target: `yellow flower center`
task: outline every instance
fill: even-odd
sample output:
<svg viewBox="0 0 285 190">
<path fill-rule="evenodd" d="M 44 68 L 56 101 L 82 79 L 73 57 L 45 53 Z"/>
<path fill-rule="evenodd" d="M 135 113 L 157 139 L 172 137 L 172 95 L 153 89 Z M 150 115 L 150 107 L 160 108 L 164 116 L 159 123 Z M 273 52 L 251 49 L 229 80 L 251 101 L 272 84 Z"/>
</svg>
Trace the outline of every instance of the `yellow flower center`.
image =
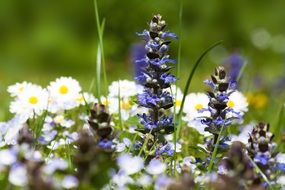
<svg viewBox="0 0 285 190">
<path fill-rule="evenodd" d="M 29 103 L 34 105 L 38 103 L 38 98 L 34 96 L 31 96 L 29 99 Z"/>
<path fill-rule="evenodd" d="M 233 108 L 235 105 L 235 103 L 231 100 L 227 102 L 227 105 L 229 108 Z"/>
<path fill-rule="evenodd" d="M 175 104 L 177 107 L 181 106 L 182 102 L 181 100 L 176 100 Z"/>
<path fill-rule="evenodd" d="M 195 107 L 196 110 L 201 110 L 203 107 L 203 105 L 201 104 L 196 104 Z"/>
<path fill-rule="evenodd" d="M 121 104 L 121 108 L 127 110 L 131 108 L 131 105 L 129 101 L 122 101 Z"/>
<path fill-rule="evenodd" d="M 67 86 L 63 85 L 59 88 L 59 92 L 62 94 L 67 94 L 69 90 Z"/>
</svg>

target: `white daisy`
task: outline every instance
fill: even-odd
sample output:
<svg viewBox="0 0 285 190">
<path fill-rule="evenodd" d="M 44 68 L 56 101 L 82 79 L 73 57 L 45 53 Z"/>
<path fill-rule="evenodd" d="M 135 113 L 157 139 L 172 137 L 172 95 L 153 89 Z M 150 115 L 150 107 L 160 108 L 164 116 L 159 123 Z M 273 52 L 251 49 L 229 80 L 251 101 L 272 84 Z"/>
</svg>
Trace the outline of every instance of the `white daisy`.
<svg viewBox="0 0 285 190">
<path fill-rule="evenodd" d="M 118 80 L 120 81 L 116 81 L 112 82 L 110 86 L 109 87 L 109 96 L 112 97 L 118 97 L 120 92 L 120 97 L 122 98 L 126 98 L 137 95 L 137 94 L 142 92 L 143 91 L 143 87 L 142 86 L 137 84 L 133 81 L 125 80 Z"/>
<path fill-rule="evenodd" d="M 233 111 L 240 113 L 242 115 L 243 115 L 245 111 L 246 113 L 248 110 L 248 103 L 245 96 L 240 92 L 238 91 L 233 92 L 229 97 L 229 101 L 228 99 L 227 106 L 232 109 L 233 109 Z"/>
<path fill-rule="evenodd" d="M 33 117 L 35 115 L 39 115 L 47 108 L 48 100 L 48 95 L 47 91 L 39 86 L 33 85 L 31 85 L 14 101 L 11 103 L 10 108 L 10 112 L 19 115 L 24 115 L 28 117 L 29 118 Z"/>
<path fill-rule="evenodd" d="M 97 102 L 97 101 L 93 94 L 85 92 L 84 93 L 80 93 L 76 99 L 77 104 L 80 105 L 85 105 L 86 103 L 89 104 L 93 104 Z"/>
<path fill-rule="evenodd" d="M 121 119 L 125 121 L 131 116 L 133 116 L 137 114 L 140 110 L 139 108 L 138 110 L 138 105 L 133 103 L 129 98 L 122 98 L 120 101 L 120 111 L 119 108 L 119 101 L 118 97 L 112 97 L 110 96 L 106 98 L 104 97 L 101 98 L 101 103 L 107 106 L 110 114 L 119 114 L 119 110 L 121 113 Z"/>
<path fill-rule="evenodd" d="M 209 115 L 208 114 L 207 112 L 200 112 L 201 110 L 206 109 L 208 108 L 209 98 L 206 94 L 202 93 L 191 93 L 186 96 L 185 103 L 183 110 L 186 114 L 193 118 L 193 119 L 197 117 L 204 116 L 205 114 Z"/>
<path fill-rule="evenodd" d="M 181 107 L 183 96 L 183 94 L 180 88 L 175 85 L 171 85 L 171 88 L 168 88 L 167 91 L 169 91 L 172 95 L 175 101 L 174 100 L 175 112 L 178 113 Z M 172 106 L 171 111 L 174 112 L 174 107 L 173 108 Z"/>
<path fill-rule="evenodd" d="M 34 84 L 24 81 L 24 82 L 13 84 L 15 85 L 10 85 L 7 90 L 10 94 L 13 97 L 17 97 L 21 96 L 23 92 L 31 86 L 34 86 Z"/>
<path fill-rule="evenodd" d="M 187 122 L 189 127 L 192 127 L 196 129 L 200 134 L 205 135 L 209 135 L 209 133 L 204 131 L 206 125 L 202 124 L 201 122 L 201 118 L 204 117 L 209 117 L 210 115 L 210 111 L 207 111 L 208 107 L 209 99 L 207 95 L 202 93 L 190 93 L 190 94 L 186 96 L 185 103 L 183 110 L 186 114 L 186 116 L 182 118 L 183 120 Z"/>
<path fill-rule="evenodd" d="M 80 97 L 81 88 L 79 82 L 74 79 L 70 77 L 60 77 L 54 81 L 50 83 L 50 84 L 47 88 L 50 96 L 49 103 L 49 111 L 53 113 L 59 112 L 60 111 L 72 109 L 78 105 L 76 101 L 77 98 Z"/>
</svg>

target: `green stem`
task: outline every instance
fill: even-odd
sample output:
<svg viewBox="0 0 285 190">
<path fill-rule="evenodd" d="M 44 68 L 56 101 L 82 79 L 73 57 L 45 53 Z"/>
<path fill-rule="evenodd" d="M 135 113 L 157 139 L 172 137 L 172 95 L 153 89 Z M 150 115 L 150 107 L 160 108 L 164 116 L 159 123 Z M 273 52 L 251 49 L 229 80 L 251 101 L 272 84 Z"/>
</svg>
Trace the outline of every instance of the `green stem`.
<svg viewBox="0 0 285 190">
<path fill-rule="evenodd" d="M 252 163 L 254 167 L 255 167 L 257 172 L 261 175 L 265 182 L 268 184 L 269 188 L 269 189 L 273 189 L 273 187 L 272 187 L 270 182 L 266 176 L 262 171 L 250 157 L 248 155 L 248 157 Z"/>
<path fill-rule="evenodd" d="M 152 129 L 150 132 L 146 134 L 145 140 L 141 149 L 140 150 L 139 154 L 138 155 L 139 157 L 142 153 L 144 149 L 145 150 L 147 144 L 150 137 L 148 136 L 151 135 L 152 131 Z"/>
<path fill-rule="evenodd" d="M 224 124 L 221 128 L 221 129 L 217 138 L 214 150 L 211 157 L 210 163 L 208 167 L 208 172 L 211 172 L 213 168 L 214 161 L 216 157 L 219 143 L 220 142 L 220 138 L 224 128 Z"/>
<path fill-rule="evenodd" d="M 183 0 L 180 1 L 179 16 L 179 40 L 178 51 L 178 55 L 176 69 L 176 76 L 179 77 L 180 75 L 181 56 L 182 38 L 182 27 L 183 9 Z M 177 132 L 175 128 L 173 136 L 174 142 L 174 154 L 172 158 L 171 167 L 171 172 L 174 176 L 176 169 L 175 171 L 176 165 L 176 149 L 177 149 L 176 145 L 177 137 L 176 139 L 177 134 L 176 134 Z M 174 125 L 176 122 L 176 107 L 174 104 Z M 175 98 L 176 101 L 177 99 L 177 82 L 176 80 Z M 172 164 L 174 162 L 173 166 L 172 168 Z"/>
</svg>

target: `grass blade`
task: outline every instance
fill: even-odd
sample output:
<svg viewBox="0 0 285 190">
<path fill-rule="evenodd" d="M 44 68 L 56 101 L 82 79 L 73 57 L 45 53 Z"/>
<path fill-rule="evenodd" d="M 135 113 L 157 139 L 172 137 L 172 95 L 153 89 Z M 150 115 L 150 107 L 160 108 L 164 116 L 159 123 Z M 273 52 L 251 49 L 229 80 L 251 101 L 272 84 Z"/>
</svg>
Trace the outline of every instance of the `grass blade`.
<svg viewBox="0 0 285 190">
<path fill-rule="evenodd" d="M 102 64 L 101 60 L 102 62 L 101 56 L 101 52 L 100 45 L 98 45 L 97 50 L 96 65 L 96 96 L 100 104 L 101 90 L 101 62 Z"/>
<path fill-rule="evenodd" d="M 201 55 L 197 60 L 194 65 L 191 71 L 187 80 L 186 85 L 183 92 L 183 97 L 180 109 L 178 115 L 178 120 L 179 124 L 177 129 L 176 138 L 176 140 L 178 136 L 179 136 L 181 128 L 181 121 L 182 113 L 185 101 L 186 96 L 190 86 L 191 82 L 196 70 L 204 57 L 206 56 L 208 52 L 212 50 L 214 48 L 222 43 L 222 41 L 218 41 L 220 42 L 217 42 L 204 51 Z"/>
<path fill-rule="evenodd" d="M 94 0 L 95 15 L 96 19 L 96 23 L 98 36 L 99 40 L 99 44 L 101 52 L 102 66 L 103 74 L 104 84 L 104 88 L 106 91 L 108 83 L 107 80 L 106 68 L 105 61 L 104 51 L 103 36 L 105 24 L 105 20 L 104 18 L 101 25 L 100 20 L 99 14 L 97 0 Z"/>
</svg>

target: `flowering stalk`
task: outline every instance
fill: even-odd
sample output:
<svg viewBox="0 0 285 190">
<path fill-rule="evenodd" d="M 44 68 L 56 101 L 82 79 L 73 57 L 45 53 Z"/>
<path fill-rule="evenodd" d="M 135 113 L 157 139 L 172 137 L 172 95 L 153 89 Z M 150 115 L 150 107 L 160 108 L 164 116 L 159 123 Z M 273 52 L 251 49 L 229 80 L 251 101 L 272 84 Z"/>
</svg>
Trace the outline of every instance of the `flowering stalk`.
<svg viewBox="0 0 285 190">
<path fill-rule="evenodd" d="M 113 134 L 113 129 L 111 125 L 111 116 L 108 112 L 107 114 L 106 108 L 103 104 L 99 104 L 95 103 L 93 109 L 89 110 L 91 111 L 91 115 L 89 118 L 88 122 L 92 129 L 97 142 L 98 142 L 98 146 L 104 149 L 109 150 L 107 149 L 111 150 L 112 148 L 114 135 Z"/>
<path fill-rule="evenodd" d="M 91 115 L 88 121 L 91 128 L 92 133 L 86 129 L 82 129 L 79 134 L 79 137 L 77 141 L 78 150 L 74 157 L 75 163 L 77 170 L 77 178 L 81 181 L 79 186 L 83 189 L 88 189 L 94 186 L 95 181 L 100 181 L 99 184 L 100 187 L 106 184 L 108 182 L 101 179 L 107 179 L 109 170 L 114 164 L 111 158 L 113 151 L 113 140 L 114 136 L 113 133 L 113 129 L 111 125 L 111 118 L 110 114 L 106 112 L 106 108 L 104 105 L 95 103 L 93 109 L 91 109 Z"/>
<path fill-rule="evenodd" d="M 259 123 L 252 131 L 248 140 L 247 148 L 249 155 L 261 171 L 270 181 L 275 180 L 277 171 L 284 173 L 285 171 L 285 165 L 282 163 L 278 163 L 277 159 L 276 158 L 277 153 L 275 149 L 277 144 L 273 142 L 274 135 L 269 131 L 269 124 L 261 123 Z"/>
<path fill-rule="evenodd" d="M 224 68 L 220 66 L 220 67 L 216 68 L 214 75 L 211 76 L 211 80 L 206 80 L 205 83 L 209 85 L 212 89 L 212 91 L 207 92 L 210 99 L 209 105 L 209 109 L 203 109 L 199 111 L 204 112 L 209 112 L 209 117 L 205 117 L 202 121 L 203 125 L 204 124 L 208 126 L 204 129 L 212 134 L 215 137 L 207 142 L 208 149 L 212 152 L 216 143 L 217 143 L 219 135 L 224 127 L 228 126 L 236 119 L 241 119 L 242 115 L 241 113 L 237 112 L 232 109 L 234 102 L 229 101 L 229 97 L 235 90 L 236 83 L 234 81 L 230 81 L 228 77 Z M 228 140 L 226 137 L 222 136 L 219 142 L 219 147 L 222 147 L 224 141 Z"/>
<path fill-rule="evenodd" d="M 176 64 L 175 60 L 169 58 L 167 52 L 169 48 L 170 41 L 167 41 L 166 38 L 177 38 L 175 34 L 169 32 L 165 32 L 166 23 L 165 22 L 160 15 L 155 15 L 152 19 L 149 25 L 150 26 L 149 30 L 145 30 L 138 35 L 143 37 L 146 42 L 145 48 L 146 50 L 146 54 L 144 58 L 135 62 L 140 63 L 146 63 L 146 67 L 145 67 L 140 75 L 136 77 L 137 82 L 144 86 L 144 92 L 138 95 L 138 99 L 139 105 L 143 107 L 148 108 L 148 113 L 139 114 L 141 124 L 144 124 L 144 129 L 137 130 L 144 134 L 151 133 L 154 137 L 153 141 L 154 143 L 160 134 L 171 134 L 174 130 L 173 118 L 169 116 L 165 115 L 164 111 L 172 107 L 173 105 L 173 97 L 166 89 L 170 87 L 170 85 L 176 81 L 175 76 L 171 75 L 170 72 L 171 68 L 168 63 Z"/>
<path fill-rule="evenodd" d="M 216 179 L 212 179 L 209 184 L 211 188 L 219 190 L 225 190 L 229 187 L 235 190 L 244 189 L 249 189 L 251 190 L 256 189 L 265 190 L 261 183 L 255 180 L 257 176 L 256 172 L 255 172 L 253 167 L 248 156 L 247 155 L 242 143 L 238 142 L 234 142 L 231 146 L 228 152 L 226 157 L 222 160 L 219 166 L 218 175 Z"/>
</svg>

